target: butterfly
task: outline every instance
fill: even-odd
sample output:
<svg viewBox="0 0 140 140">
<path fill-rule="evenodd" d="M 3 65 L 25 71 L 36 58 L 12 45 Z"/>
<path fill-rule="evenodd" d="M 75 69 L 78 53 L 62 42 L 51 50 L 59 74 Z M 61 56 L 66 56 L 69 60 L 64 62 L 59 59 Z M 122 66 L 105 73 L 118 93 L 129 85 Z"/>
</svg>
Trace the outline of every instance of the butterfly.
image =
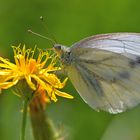
<svg viewBox="0 0 140 140">
<path fill-rule="evenodd" d="M 132 108 L 140 103 L 140 33 L 110 33 L 108 34 L 104 34 L 88 37 L 76 43 L 70 47 L 67 47 L 59 44 L 55 44 L 53 48 L 58 55 L 63 66 L 68 75 L 69 78 L 78 92 L 82 98 L 89 106 L 98 111 L 101 110 L 114 114 L 120 113 L 125 111 L 128 109 Z"/>
</svg>

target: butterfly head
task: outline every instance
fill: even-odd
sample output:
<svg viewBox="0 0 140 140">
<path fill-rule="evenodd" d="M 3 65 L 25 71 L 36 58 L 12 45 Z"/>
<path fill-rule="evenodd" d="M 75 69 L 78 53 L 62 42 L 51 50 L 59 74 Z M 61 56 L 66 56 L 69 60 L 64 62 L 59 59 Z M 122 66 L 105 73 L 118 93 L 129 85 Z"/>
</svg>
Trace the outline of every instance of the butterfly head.
<svg viewBox="0 0 140 140">
<path fill-rule="evenodd" d="M 53 48 L 54 50 L 60 58 L 62 63 L 65 64 L 69 64 L 70 62 L 70 53 L 71 55 L 70 50 L 68 47 L 58 44 L 55 44 Z"/>
<path fill-rule="evenodd" d="M 67 47 L 60 44 L 55 44 L 53 47 L 54 50 L 58 55 L 59 56 L 63 55 L 66 51 L 67 52 L 68 47 L 67 49 Z"/>
</svg>

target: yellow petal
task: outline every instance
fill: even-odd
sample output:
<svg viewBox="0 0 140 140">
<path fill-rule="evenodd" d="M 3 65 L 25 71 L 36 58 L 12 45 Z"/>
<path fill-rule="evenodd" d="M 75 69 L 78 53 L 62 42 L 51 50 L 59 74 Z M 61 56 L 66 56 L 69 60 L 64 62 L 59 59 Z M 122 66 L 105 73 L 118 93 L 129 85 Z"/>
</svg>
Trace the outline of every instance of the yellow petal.
<svg viewBox="0 0 140 140">
<path fill-rule="evenodd" d="M 0 61 L 2 61 L 4 64 L 7 64 L 10 68 L 16 69 L 17 67 L 16 65 L 8 61 L 8 60 L 5 59 L 4 58 L 0 57 Z M 6 66 L 6 65 L 5 66 Z"/>
<path fill-rule="evenodd" d="M 0 89 L 7 89 L 17 84 L 18 80 L 19 79 L 16 79 L 11 82 L 6 82 L 0 83 Z"/>
<path fill-rule="evenodd" d="M 57 102 L 58 99 L 56 97 L 54 92 L 52 92 L 51 96 L 51 100 L 54 100 L 52 101 Z"/>
<path fill-rule="evenodd" d="M 36 64 L 37 66 L 36 61 L 36 60 L 31 58 L 29 61 L 28 65 L 27 66 L 28 73 L 34 73 L 37 69 Z"/>
<path fill-rule="evenodd" d="M 66 93 L 67 92 L 62 92 L 58 90 L 55 90 L 55 94 L 59 96 L 71 99 L 75 98 L 73 96 Z"/>
<path fill-rule="evenodd" d="M 45 82 L 42 80 L 37 76 L 32 74 L 31 77 L 35 79 L 33 80 L 36 80 L 38 84 L 42 86 L 42 88 L 44 88 L 48 93 L 52 92 L 48 90 L 50 90 Z"/>
<path fill-rule="evenodd" d="M 0 69 L 0 76 L 6 75 L 10 75 L 11 74 L 11 70 L 4 69 Z"/>
<path fill-rule="evenodd" d="M 31 80 L 31 76 L 29 75 L 27 76 L 25 76 L 25 78 L 29 86 L 30 87 L 34 90 L 36 90 L 36 86 L 35 85 Z"/>
<path fill-rule="evenodd" d="M 41 75 L 40 77 L 50 84 L 51 85 L 56 88 L 61 89 L 64 87 L 68 79 L 67 77 L 63 82 L 62 84 L 58 77 L 54 74 L 45 73 Z"/>
<path fill-rule="evenodd" d="M 18 56 L 17 54 L 18 61 L 19 59 L 20 69 L 25 72 L 27 71 L 26 67 L 25 56 L 24 56 L 20 54 Z"/>
</svg>

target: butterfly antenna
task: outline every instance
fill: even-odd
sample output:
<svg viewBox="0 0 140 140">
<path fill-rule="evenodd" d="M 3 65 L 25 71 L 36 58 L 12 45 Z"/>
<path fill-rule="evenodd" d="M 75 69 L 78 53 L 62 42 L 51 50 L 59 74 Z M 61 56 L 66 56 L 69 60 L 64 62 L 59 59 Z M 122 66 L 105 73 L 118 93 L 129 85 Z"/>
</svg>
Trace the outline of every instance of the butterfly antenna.
<svg viewBox="0 0 140 140">
<path fill-rule="evenodd" d="M 46 27 L 47 23 L 44 19 L 43 16 L 40 16 L 40 19 L 44 28 L 45 28 L 49 36 L 52 36 L 50 37 L 54 39 L 53 40 L 57 43 L 56 38 L 54 36 L 49 30 L 48 26 L 47 25 Z"/>
<path fill-rule="evenodd" d="M 49 41 L 50 41 L 50 43 L 54 46 L 56 43 L 56 41 L 48 37 L 42 35 L 38 33 L 34 32 L 33 31 L 29 29 L 28 32 L 35 35 L 45 39 Z"/>
</svg>

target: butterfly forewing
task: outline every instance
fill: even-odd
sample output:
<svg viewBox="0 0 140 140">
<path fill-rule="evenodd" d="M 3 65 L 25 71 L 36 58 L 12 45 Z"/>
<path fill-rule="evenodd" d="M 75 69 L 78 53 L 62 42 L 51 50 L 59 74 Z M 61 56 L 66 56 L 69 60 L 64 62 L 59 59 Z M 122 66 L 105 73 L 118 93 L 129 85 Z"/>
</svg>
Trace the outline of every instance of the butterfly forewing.
<svg viewBox="0 0 140 140">
<path fill-rule="evenodd" d="M 112 113 L 117 113 L 125 111 L 127 109 L 137 105 L 140 101 L 140 34 L 134 33 L 118 33 L 112 34 L 99 35 L 87 38 L 73 45 L 71 49 L 72 57 L 74 58 L 72 64 L 67 69 L 68 74 L 71 80 L 78 92 L 87 104 L 88 104 L 93 108 L 97 110 L 103 110 Z"/>
<path fill-rule="evenodd" d="M 106 50 L 111 51 L 118 53 L 123 53 L 125 52 L 135 54 L 140 54 L 140 33 L 112 33 L 108 34 L 97 35 L 89 37 L 88 37 L 74 44 L 71 48 L 72 51 L 74 51 L 79 48 L 94 48 Z"/>
</svg>

